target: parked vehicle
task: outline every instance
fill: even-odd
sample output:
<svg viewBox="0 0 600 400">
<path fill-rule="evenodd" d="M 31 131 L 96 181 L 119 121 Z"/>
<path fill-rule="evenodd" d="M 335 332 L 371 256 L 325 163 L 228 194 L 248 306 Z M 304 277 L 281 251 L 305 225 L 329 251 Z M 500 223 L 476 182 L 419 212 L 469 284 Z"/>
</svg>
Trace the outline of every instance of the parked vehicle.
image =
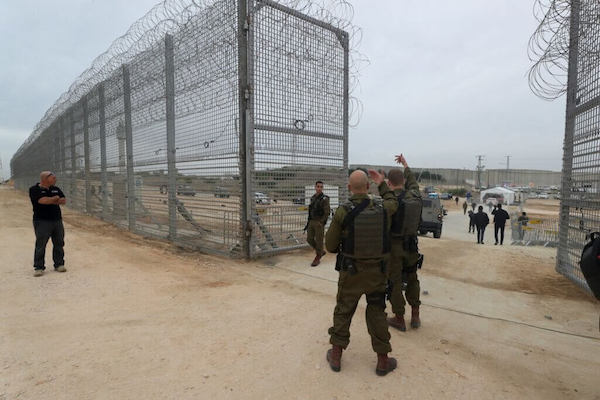
<svg viewBox="0 0 600 400">
<path fill-rule="evenodd" d="M 303 205 L 307 204 L 304 202 L 306 201 L 304 197 L 297 197 L 293 199 L 292 198 L 292 203 L 295 204 L 299 205 Z"/>
<path fill-rule="evenodd" d="M 449 193 L 443 193 L 440 195 L 440 199 L 446 200 L 450 200 L 454 197 Z"/>
<path fill-rule="evenodd" d="M 255 192 L 255 200 L 256 204 L 269 205 L 271 204 L 271 201 L 269 197 L 263 193 L 259 192 Z"/>
<path fill-rule="evenodd" d="M 537 198 L 540 199 L 549 199 L 549 195 L 546 193 L 541 193 L 539 194 L 538 194 Z"/>
<path fill-rule="evenodd" d="M 430 198 L 426 199 L 423 199 L 422 220 L 419 226 L 419 233 L 423 235 L 429 232 L 433 233 L 434 238 L 440 238 L 441 236 L 443 221 L 444 211 L 439 198 Z"/>
<path fill-rule="evenodd" d="M 220 198 L 228 198 L 230 197 L 230 193 L 229 192 L 226 188 L 222 187 L 216 187 L 215 189 L 214 196 Z"/>
<path fill-rule="evenodd" d="M 439 199 L 439 193 L 433 192 L 429 193 L 428 193 L 427 197 L 430 199 Z"/>
<path fill-rule="evenodd" d="M 196 195 L 196 191 L 189 185 L 178 185 L 177 187 L 176 194 L 179 195 L 195 196 Z"/>
</svg>

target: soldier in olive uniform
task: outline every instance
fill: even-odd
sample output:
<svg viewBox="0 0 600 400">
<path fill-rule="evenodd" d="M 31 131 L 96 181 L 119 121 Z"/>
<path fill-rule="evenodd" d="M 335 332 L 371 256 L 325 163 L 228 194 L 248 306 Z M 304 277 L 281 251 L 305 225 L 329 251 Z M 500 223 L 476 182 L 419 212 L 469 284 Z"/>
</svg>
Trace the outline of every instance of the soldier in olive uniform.
<svg viewBox="0 0 600 400">
<path fill-rule="evenodd" d="M 308 230 L 307 235 L 307 241 L 311 247 L 315 250 L 316 255 L 311 264 L 312 267 L 319 265 L 321 259 L 326 253 L 323 248 L 324 228 L 330 213 L 330 204 L 329 197 L 323 193 L 323 181 L 317 181 L 315 185 L 315 193 L 311 198 L 309 209 L 308 221 L 306 228 Z"/>
<path fill-rule="evenodd" d="M 406 326 L 404 318 L 406 301 L 410 304 L 412 309 L 411 322 L 411 327 L 415 329 L 420 326 L 419 308 L 420 304 L 420 286 L 417 274 L 417 264 L 419 257 L 417 242 L 417 235 L 419 223 L 421 219 L 422 200 L 418 184 L 404 157 L 401 155 L 396 157 L 396 161 L 404 166 L 404 172 L 396 168 L 389 171 L 388 178 L 389 186 L 394 192 L 398 201 L 398 210 L 392 221 L 391 238 L 391 257 L 388 272 L 390 284 L 388 289 L 390 302 L 395 316 L 387 320 L 389 325 L 401 331 L 406 331 Z M 403 293 L 403 285 L 405 285 L 405 301 Z"/>
<path fill-rule="evenodd" d="M 386 262 L 389 257 L 389 230 L 391 218 L 397 207 L 397 200 L 386 184 L 382 175 L 372 169 L 368 172 L 378 187 L 383 200 L 370 198 L 368 194 L 368 177 L 363 171 L 357 170 L 350 175 L 348 188 L 352 194 L 349 201 L 338 207 L 326 236 L 326 246 L 328 251 L 338 253 L 336 267 L 339 272 L 337 302 L 333 317 L 333 326 L 329 329 L 331 348 L 327 353 L 327 360 L 334 371 L 340 371 L 342 350 L 348 347 L 350 336 L 350 324 L 360 298 L 365 294 L 367 299 L 366 318 L 368 330 L 371 337 L 372 347 L 378 356 L 376 374 L 382 376 L 395 369 L 398 362 L 387 354 L 391 352 L 390 337 L 385 310 Z"/>
</svg>

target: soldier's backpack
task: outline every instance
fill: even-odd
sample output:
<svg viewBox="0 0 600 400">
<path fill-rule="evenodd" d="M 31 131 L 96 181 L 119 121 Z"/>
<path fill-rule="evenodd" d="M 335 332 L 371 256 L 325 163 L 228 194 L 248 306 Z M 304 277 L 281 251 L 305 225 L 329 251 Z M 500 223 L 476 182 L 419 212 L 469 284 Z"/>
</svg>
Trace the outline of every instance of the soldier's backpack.
<svg viewBox="0 0 600 400">
<path fill-rule="evenodd" d="M 342 225 L 342 229 L 348 230 L 348 236 L 343 239 L 342 244 L 342 253 L 344 257 L 360 260 L 368 259 L 379 260 L 383 259 L 390 250 L 390 244 L 389 235 L 387 227 L 387 215 L 380 199 L 366 199 L 360 204 L 355 206 L 352 202 L 346 202 L 343 206 L 348 213 Z"/>
<path fill-rule="evenodd" d="M 590 241 L 584 246 L 581 257 L 580 266 L 582 272 L 587 282 L 595 297 L 600 301 L 600 232 L 594 232 L 589 235 Z"/>
<path fill-rule="evenodd" d="M 421 194 L 414 190 L 410 192 L 412 196 L 406 197 L 406 191 L 403 191 L 398 197 L 398 208 L 393 217 L 391 229 L 392 236 L 401 236 L 405 237 L 410 236 L 417 236 L 422 214 L 423 202 Z"/>
</svg>

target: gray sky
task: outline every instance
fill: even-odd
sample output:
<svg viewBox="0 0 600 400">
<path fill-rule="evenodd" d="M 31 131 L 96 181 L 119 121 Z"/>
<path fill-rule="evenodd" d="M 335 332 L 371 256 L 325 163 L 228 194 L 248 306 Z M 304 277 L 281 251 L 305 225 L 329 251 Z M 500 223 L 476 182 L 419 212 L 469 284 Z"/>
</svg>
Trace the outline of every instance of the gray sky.
<svg viewBox="0 0 600 400">
<path fill-rule="evenodd" d="M 458 0 L 450 2 L 435 0 L 351 0 L 355 12 L 354 23 L 364 30 L 360 50 L 371 62 L 362 69 L 359 87 L 354 94 L 362 101 L 363 112 L 359 125 L 350 131 L 350 163 L 392 164 L 394 153 L 403 152 L 411 165 L 419 167 L 475 168 L 477 154 L 484 154 L 486 168 L 503 168 L 510 154 L 510 168 L 561 169 L 565 106 L 564 97 L 554 102 L 543 101 L 532 94 L 527 85 L 527 41 L 537 25 L 532 13 L 533 0 L 506 0 L 499 2 L 476 0 Z M 132 0 L 125 2 L 114 0 L 59 0 L 51 2 L 28 0 L 13 2 L 1 0 L 0 8 L 0 51 L 3 61 L 0 65 L 0 155 L 7 178 L 10 159 L 46 111 L 84 69 L 136 20 L 156 4 L 157 0 Z"/>
</svg>

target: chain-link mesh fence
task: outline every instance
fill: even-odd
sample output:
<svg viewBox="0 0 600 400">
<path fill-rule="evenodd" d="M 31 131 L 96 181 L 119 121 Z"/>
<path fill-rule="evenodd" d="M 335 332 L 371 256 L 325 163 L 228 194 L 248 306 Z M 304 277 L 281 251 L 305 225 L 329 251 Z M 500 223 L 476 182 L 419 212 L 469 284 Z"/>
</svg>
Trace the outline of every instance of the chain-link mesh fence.
<svg viewBox="0 0 600 400">
<path fill-rule="evenodd" d="M 558 247 L 559 229 L 559 219 L 551 217 L 527 217 L 526 219 L 520 218 L 518 213 L 512 213 L 510 218 L 512 243 L 516 245 L 554 247 Z"/>
<path fill-rule="evenodd" d="M 571 5 L 569 58 L 568 73 L 566 130 L 564 145 L 564 158 L 560 224 L 559 247 L 557 261 L 557 270 L 568 277 L 582 287 L 589 290 L 581 272 L 579 264 L 582 249 L 586 241 L 586 233 L 600 230 L 600 22 L 600 3 L 595 0 L 572 0 Z"/>
<path fill-rule="evenodd" d="M 334 207 L 346 192 L 348 122 L 351 114 L 349 92 L 353 77 L 347 19 L 337 17 L 315 2 L 255 0 L 188 1 L 174 0 L 158 4 L 92 65 L 51 108 L 10 162 L 16 187 L 23 190 L 34 184 L 40 171 L 53 169 L 72 209 L 83 211 L 140 234 L 168 239 L 182 245 L 236 257 L 252 257 L 306 245 L 302 232 L 307 216 L 307 204 L 316 180 L 324 181 Z M 336 1 L 336 7 L 348 7 L 344 1 Z"/>
</svg>

